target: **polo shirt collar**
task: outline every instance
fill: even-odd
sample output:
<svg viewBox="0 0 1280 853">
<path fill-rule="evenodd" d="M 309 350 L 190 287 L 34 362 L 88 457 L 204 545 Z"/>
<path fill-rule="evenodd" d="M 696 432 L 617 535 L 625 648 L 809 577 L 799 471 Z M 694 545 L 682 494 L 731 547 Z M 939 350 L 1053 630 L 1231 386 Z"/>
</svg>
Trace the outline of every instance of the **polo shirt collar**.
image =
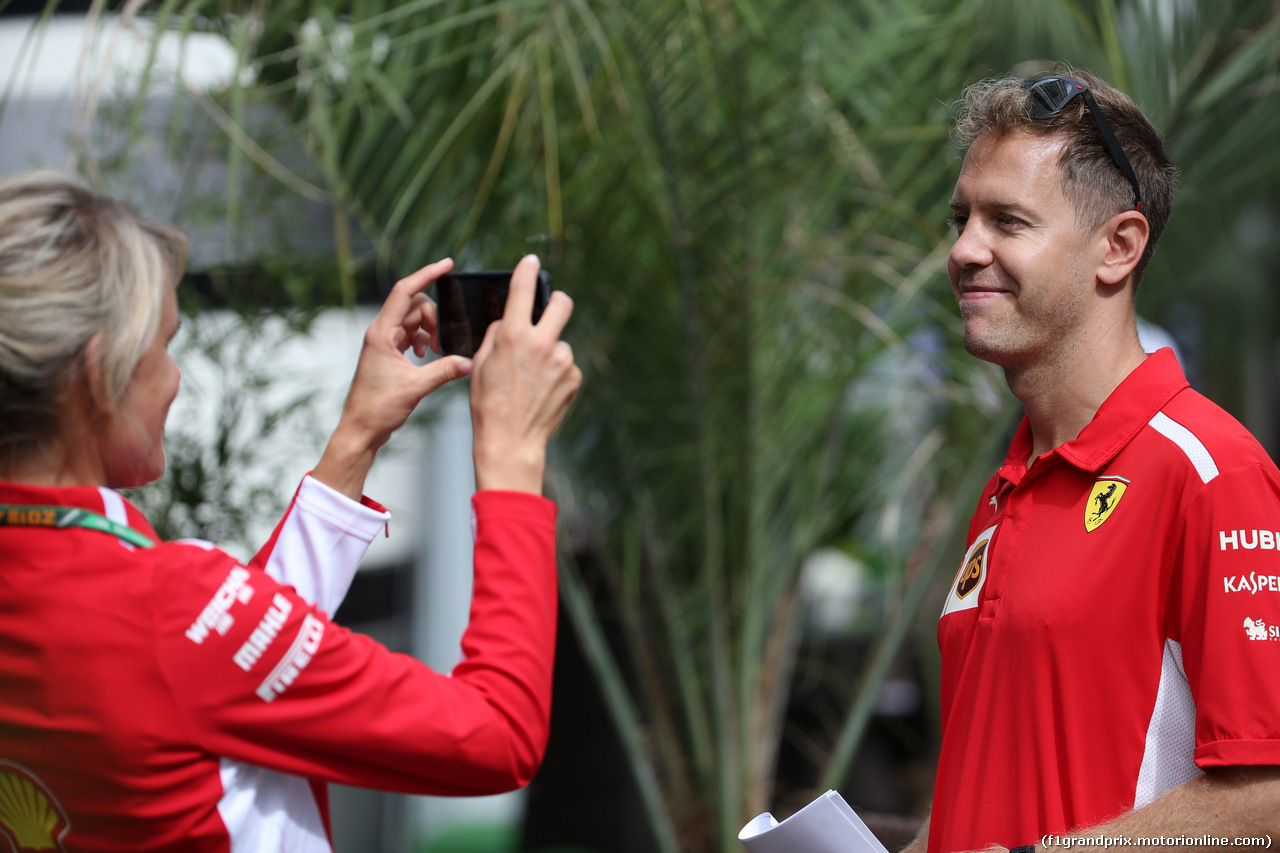
<svg viewBox="0 0 1280 853">
<path fill-rule="evenodd" d="M 105 515 L 156 541 L 160 541 L 160 537 L 138 508 L 116 490 L 91 485 L 62 487 L 54 486 L 43 486 L 0 480 L 0 504 L 35 506 L 77 507 Z M 107 506 L 108 501 L 115 506 L 114 510 Z"/>
<path fill-rule="evenodd" d="M 1076 438 L 1046 453 L 1039 464 L 1047 463 L 1052 457 L 1059 457 L 1075 467 L 1088 472 L 1097 472 L 1134 438 L 1173 396 L 1189 385 L 1171 348 L 1163 348 L 1151 354 L 1121 382 L 1102 404 L 1093 418 Z M 1026 473 L 1026 464 L 1032 449 L 1032 439 L 1029 418 L 1024 415 L 998 475 L 1016 485 Z"/>
</svg>

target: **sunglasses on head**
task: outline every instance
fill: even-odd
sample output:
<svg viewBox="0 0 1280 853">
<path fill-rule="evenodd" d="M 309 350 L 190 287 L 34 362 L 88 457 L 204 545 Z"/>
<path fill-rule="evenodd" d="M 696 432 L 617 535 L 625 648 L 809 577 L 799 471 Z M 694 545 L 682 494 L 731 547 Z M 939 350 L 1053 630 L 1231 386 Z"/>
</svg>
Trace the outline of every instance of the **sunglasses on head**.
<svg viewBox="0 0 1280 853">
<path fill-rule="evenodd" d="M 1141 210 L 1141 197 L 1136 175 L 1110 125 L 1087 87 L 1078 81 L 1063 76 L 1052 76 L 1041 78 L 1024 79 L 1023 83 L 1033 98 L 1027 114 L 1032 118 L 1046 118 L 1059 112 L 1074 98 L 1081 95 L 1093 116 L 1113 159 L 1132 186 L 1135 199 L 1135 210 Z"/>
</svg>

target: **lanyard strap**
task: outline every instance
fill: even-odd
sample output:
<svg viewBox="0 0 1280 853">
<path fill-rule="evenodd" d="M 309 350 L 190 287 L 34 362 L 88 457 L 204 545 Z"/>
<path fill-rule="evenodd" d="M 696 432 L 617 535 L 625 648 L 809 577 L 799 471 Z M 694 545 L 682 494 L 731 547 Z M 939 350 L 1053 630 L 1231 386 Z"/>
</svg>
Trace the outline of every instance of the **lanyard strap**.
<svg viewBox="0 0 1280 853">
<path fill-rule="evenodd" d="M 138 547 L 153 547 L 156 542 L 127 526 L 114 521 L 100 514 L 79 507 L 18 505 L 0 504 L 0 526 L 44 527 L 58 529 L 80 528 L 94 530 L 109 534 Z"/>
</svg>

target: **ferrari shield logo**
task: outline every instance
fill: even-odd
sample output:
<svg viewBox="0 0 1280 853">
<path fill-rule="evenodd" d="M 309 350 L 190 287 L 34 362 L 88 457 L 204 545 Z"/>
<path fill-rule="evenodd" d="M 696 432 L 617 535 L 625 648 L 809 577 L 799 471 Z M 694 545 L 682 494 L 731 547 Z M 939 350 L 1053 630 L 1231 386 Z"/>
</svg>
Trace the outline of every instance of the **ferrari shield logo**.
<svg viewBox="0 0 1280 853">
<path fill-rule="evenodd" d="M 1106 521 L 1118 505 L 1124 494 L 1130 481 L 1121 477 L 1102 477 L 1095 483 L 1085 508 L 1084 522 L 1087 531 L 1092 532 Z"/>
</svg>

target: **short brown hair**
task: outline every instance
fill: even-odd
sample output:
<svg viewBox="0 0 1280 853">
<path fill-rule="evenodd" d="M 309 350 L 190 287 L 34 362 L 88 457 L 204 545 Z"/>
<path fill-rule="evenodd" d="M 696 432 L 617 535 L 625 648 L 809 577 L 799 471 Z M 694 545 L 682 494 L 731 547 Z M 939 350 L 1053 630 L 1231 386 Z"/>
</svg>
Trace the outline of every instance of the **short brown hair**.
<svg viewBox="0 0 1280 853">
<path fill-rule="evenodd" d="M 1001 137 L 1020 132 L 1041 136 L 1061 136 L 1065 142 L 1060 163 L 1063 192 L 1071 202 L 1079 220 L 1092 230 L 1117 213 L 1134 208 L 1134 190 L 1116 163 L 1084 99 L 1076 98 L 1051 117 L 1032 118 L 1029 112 L 1032 96 L 1021 78 L 1007 77 L 982 80 L 967 87 L 956 111 L 952 136 L 963 152 L 983 136 Z M 1059 63 L 1052 72 L 1085 83 L 1109 123 L 1137 175 L 1142 200 L 1141 211 L 1150 225 L 1150 239 L 1134 271 L 1135 288 L 1140 281 L 1170 216 L 1178 170 L 1168 158 L 1158 132 L 1140 108 L 1128 96 L 1088 72 Z"/>
</svg>

